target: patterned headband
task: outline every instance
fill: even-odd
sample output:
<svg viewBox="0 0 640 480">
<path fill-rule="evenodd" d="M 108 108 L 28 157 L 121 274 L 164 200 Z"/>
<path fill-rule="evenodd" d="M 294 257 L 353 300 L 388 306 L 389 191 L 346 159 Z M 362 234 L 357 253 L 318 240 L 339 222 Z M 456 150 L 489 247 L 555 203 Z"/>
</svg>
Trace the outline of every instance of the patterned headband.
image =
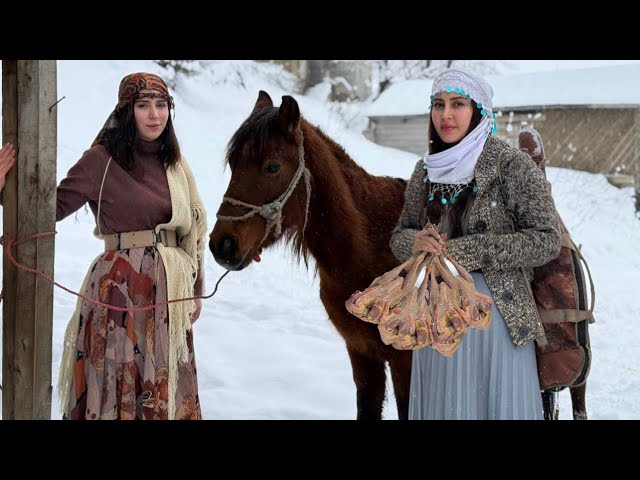
<svg viewBox="0 0 640 480">
<path fill-rule="evenodd" d="M 118 103 L 107 119 L 91 145 L 92 147 L 96 145 L 104 143 L 106 139 L 107 132 L 118 127 L 117 113 L 123 109 L 135 98 L 152 98 L 157 97 L 166 99 L 173 110 L 174 103 L 172 98 L 164 81 L 159 76 L 149 73 L 141 72 L 128 75 L 123 78 L 120 83 L 118 95 Z M 138 95 L 141 90 L 148 90 L 151 92 Z"/>
<path fill-rule="evenodd" d="M 158 76 L 154 74 L 143 72 L 130 74 L 124 77 L 120 83 L 118 95 L 118 103 L 115 109 L 117 113 L 132 101 L 137 94 L 142 90 L 149 90 L 152 92 L 141 95 L 143 97 L 149 97 L 153 98 L 157 97 L 166 99 L 170 103 L 170 108 L 174 108 L 173 98 L 169 93 L 168 88 L 164 81 Z"/>
</svg>

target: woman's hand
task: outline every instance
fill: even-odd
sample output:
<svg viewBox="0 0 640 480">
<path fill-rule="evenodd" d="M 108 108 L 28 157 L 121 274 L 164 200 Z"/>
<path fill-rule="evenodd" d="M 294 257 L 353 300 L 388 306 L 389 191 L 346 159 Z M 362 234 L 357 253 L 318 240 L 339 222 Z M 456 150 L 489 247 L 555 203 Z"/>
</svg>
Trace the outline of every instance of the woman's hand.
<svg viewBox="0 0 640 480">
<path fill-rule="evenodd" d="M 15 162 L 15 147 L 11 144 L 7 142 L 0 150 L 0 192 L 2 191 L 5 185 L 5 179 L 6 175 L 11 168 Z"/>
<path fill-rule="evenodd" d="M 433 227 L 429 227 L 416 233 L 415 240 L 412 250 L 412 255 L 422 252 L 432 253 L 438 256 L 447 245 L 446 240 L 446 233 L 440 235 L 437 229 Z"/>
<path fill-rule="evenodd" d="M 200 315 L 202 307 L 202 299 L 199 298 L 194 300 L 195 304 L 195 309 L 191 315 L 191 322 L 192 324 L 196 322 Z"/>
</svg>

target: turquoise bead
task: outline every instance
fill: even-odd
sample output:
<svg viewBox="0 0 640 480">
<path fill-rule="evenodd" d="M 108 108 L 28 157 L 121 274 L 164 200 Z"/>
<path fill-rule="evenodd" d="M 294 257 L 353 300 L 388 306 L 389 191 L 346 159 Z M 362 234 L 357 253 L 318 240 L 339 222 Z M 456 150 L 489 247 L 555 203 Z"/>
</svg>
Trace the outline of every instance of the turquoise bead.
<svg viewBox="0 0 640 480">
<path fill-rule="evenodd" d="M 475 193 L 479 190 L 478 189 L 477 185 L 474 185 L 473 190 L 474 194 Z"/>
<path fill-rule="evenodd" d="M 443 197 L 441 200 L 441 202 L 443 205 L 447 203 L 447 199 Z"/>
<path fill-rule="evenodd" d="M 429 195 L 428 200 L 431 201 L 434 199 L 434 195 Z"/>
</svg>

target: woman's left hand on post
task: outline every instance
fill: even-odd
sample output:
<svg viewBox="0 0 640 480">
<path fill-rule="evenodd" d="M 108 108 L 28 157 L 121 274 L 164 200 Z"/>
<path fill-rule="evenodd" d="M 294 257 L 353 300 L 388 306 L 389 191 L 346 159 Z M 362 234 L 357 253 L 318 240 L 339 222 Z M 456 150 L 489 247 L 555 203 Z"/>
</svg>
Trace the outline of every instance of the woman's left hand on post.
<svg viewBox="0 0 640 480">
<path fill-rule="evenodd" d="M 11 168 L 15 162 L 15 155 L 16 151 L 14 146 L 10 143 L 6 143 L 0 150 L 0 192 L 4 188 L 6 175 Z"/>
</svg>

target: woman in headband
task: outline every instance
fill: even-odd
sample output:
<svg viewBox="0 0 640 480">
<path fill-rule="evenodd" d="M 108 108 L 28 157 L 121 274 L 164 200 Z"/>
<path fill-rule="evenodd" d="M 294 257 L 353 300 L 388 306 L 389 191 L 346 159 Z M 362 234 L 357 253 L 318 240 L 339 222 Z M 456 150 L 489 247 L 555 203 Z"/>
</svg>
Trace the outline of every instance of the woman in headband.
<svg viewBox="0 0 640 480">
<path fill-rule="evenodd" d="M 133 308 L 201 295 L 203 286 L 203 252 L 205 243 L 206 217 L 190 167 L 181 153 L 171 118 L 174 102 L 165 83 L 159 76 L 148 73 L 134 73 L 124 77 L 120 84 L 117 104 L 91 146 L 70 170 L 57 188 L 57 221 L 62 220 L 88 202 L 96 220 L 95 236 L 105 241 L 105 250 L 93 261 L 80 291 L 93 300 L 118 307 Z M 148 310 L 123 312 L 96 305 L 80 298 L 67 327 L 58 384 L 63 419 L 201 419 L 191 325 L 200 316 L 201 300 L 172 303 Z"/>
</svg>

